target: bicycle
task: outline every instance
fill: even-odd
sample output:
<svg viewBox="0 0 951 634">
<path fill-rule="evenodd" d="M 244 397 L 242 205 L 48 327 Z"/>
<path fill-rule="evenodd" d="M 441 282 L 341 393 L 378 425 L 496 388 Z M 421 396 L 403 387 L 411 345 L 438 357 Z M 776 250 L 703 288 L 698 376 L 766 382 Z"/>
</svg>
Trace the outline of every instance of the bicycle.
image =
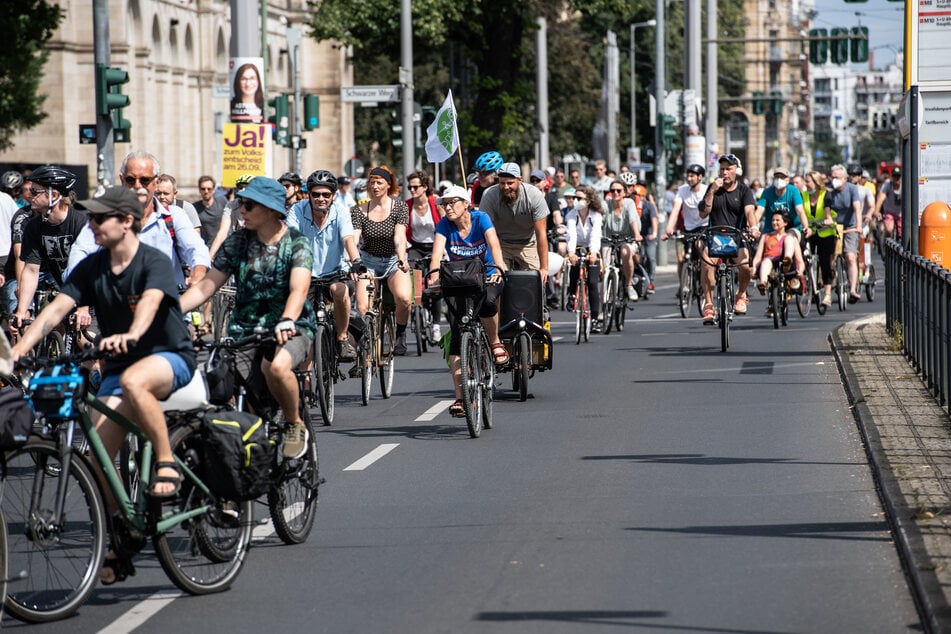
<svg viewBox="0 0 951 634">
<path fill-rule="evenodd" d="M 737 240 L 740 236 L 750 239 L 747 231 L 728 226 L 713 226 L 702 231 L 708 246 L 715 237 L 719 244 L 719 250 L 709 253 L 715 260 L 707 259 L 706 255 L 701 254 L 705 261 L 715 269 L 714 301 L 715 315 L 715 322 L 721 331 L 721 351 L 726 352 L 729 346 L 729 335 L 730 323 L 733 318 L 736 299 L 736 270 L 738 265 L 725 259 L 735 257 L 738 251 Z"/>
<path fill-rule="evenodd" d="M 794 272 L 786 272 L 774 268 L 770 273 L 767 280 L 768 310 L 773 320 L 775 330 L 781 325 L 785 327 L 788 323 L 789 303 L 790 296 L 794 293 L 789 286 L 790 280 L 798 275 Z M 797 307 L 799 297 L 797 294 Z"/>
<path fill-rule="evenodd" d="M 579 247 L 575 250 L 578 257 L 579 272 L 575 288 L 574 300 L 571 302 L 572 310 L 575 314 L 575 339 L 576 345 L 580 345 L 582 339 L 587 343 L 590 335 L 592 317 L 589 302 L 587 284 L 588 275 L 587 248 Z"/>
<path fill-rule="evenodd" d="M 813 253 L 810 245 L 807 241 L 803 250 L 805 268 L 803 274 L 805 285 L 801 294 L 796 296 L 797 310 L 802 318 L 808 318 L 812 304 L 815 304 L 819 316 L 824 315 L 827 307 L 821 302 L 822 296 L 822 288 L 819 281 L 818 258 L 818 253 Z M 814 235 L 821 228 L 818 222 L 811 222 L 810 227 Z"/>
<path fill-rule="evenodd" d="M 299 459 L 279 457 L 267 494 L 267 503 L 276 534 L 285 544 L 299 544 L 305 541 L 312 529 L 316 518 L 318 491 L 323 481 L 320 476 L 317 445 L 311 422 L 307 384 L 320 385 L 316 375 L 317 364 L 313 363 L 309 369 L 295 369 L 298 387 L 298 413 L 310 431 L 307 452 Z M 227 338 L 210 345 L 209 360 L 227 350 L 225 362 L 229 364 L 235 381 L 235 408 L 239 411 L 250 411 L 261 417 L 268 426 L 269 435 L 275 444 L 280 444 L 285 421 L 280 406 L 266 389 L 260 389 L 255 378 L 259 373 L 261 347 L 275 344 L 275 336 L 271 331 L 257 330 L 254 334 L 238 339 Z M 242 366 L 250 368 L 247 375 L 242 374 L 237 367 L 240 359 Z"/>
<path fill-rule="evenodd" d="M 608 260 L 605 268 L 603 306 L 602 311 L 604 318 L 604 334 L 609 334 L 614 326 L 618 332 L 623 331 L 628 305 L 628 301 L 621 283 L 621 271 L 618 266 L 621 256 L 621 247 L 628 243 L 625 239 L 618 237 L 603 239 L 603 244 L 610 247 Z"/>
<path fill-rule="evenodd" d="M 349 276 L 345 271 L 321 278 L 312 278 L 312 286 L 314 290 L 314 302 L 317 324 L 312 349 L 312 358 L 313 368 L 311 376 L 309 402 L 313 403 L 315 397 L 325 426 L 332 425 L 335 411 L 335 384 L 346 376 L 339 370 L 336 342 L 336 330 L 333 301 L 330 290 L 332 284 L 348 280 Z M 355 333 L 354 338 L 358 340 L 359 334 Z"/>
<path fill-rule="evenodd" d="M 369 309 L 363 317 L 365 324 L 363 335 L 358 343 L 356 372 L 361 379 L 361 399 L 364 406 L 369 404 L 374 371 L 378 372 L 381 386 L 381 393 L 384 399 L 391 398 L 394 372 L 394 359 L 393 350 L 396 339 L 395 310 L 391 298 L 389 304 L 384 300 L 385 291 L 385 280 L 379 280 L 379 285 L 372 274 L 365 274 L 362 278 L 370 281 L 367 290 L 369 297 Z M 384 288 L 378 289 L 381 284 Z"/>
<path fill-rule="evenodd" d="M 424 272 L 429 263 L 429 258 L 419 258 L 411 261 L 413 280 L 413 302 L 411 306 L 409 325 L 415 339 L 417 351 L 417 356 L 421 356 L 423 352 L 427 352 L 430 346 L 437 346 L 439 342 L 431 337 L 434 331 L 433 313 L 432 306 L 437 306 L 440 299 L 438 291 L 427 287 Z"/>
<path fill-rule="evenodd" d="M 3 505 L 10 540 L 9 557 L 14 569 L 27 570 L 26 580 L 8 588 L 5 603 L 9 612 L 23 621 L 46 622 L 65 618 L 78 610 L 94 589 L 106 550 L 107 518 L 100 486 L 91 467 L 96 463 L 104 474 L 103 486 L 114 496 L 118 507 L 111 519 L 112 547 L 120 560 L 129 560 L 151 537 L 162 568 L 177 587 L 191 594 L 205 594 L 227 590 L 242 569 L 251 540 L 252 502 L 227 503 L 213 494 L 199 476 L 202 464 L 201 416 L 206 406 L 204 385 L 197 371 L 190 384 L 162 403 L 169 421 L 170 441 L 183 482 L 176 496 L 162 500 L 146 496 L 153 465 L 152 448 L 136 425 L 88 391 L 89 371 L 80 363 L 104 356 L 100 352 L 89 350 L 59 358 L 24 360 L 20 367 L 40 369 L 31 379 L 27 390 L 39 424 L 24 445 L 5 454 L 7 469 Z M 125 488 L 89 415 L 90 408 L 102 413 L 137 437 L 142 448 L 138 472 L 141 483 L 131 494 Z M 89 443 L 89 457 L 73 449 L 72 437 L 79 427 Z"/>
<path fill-rule="evenodd" d="M 700 260 L 697 252 L 696 241 L 703 236 L 703 230 L 682 233 L 678 231 L 674 237 L 682 242 L 684 247 L 684 260 L 681 268 L 678 301 L 681 317 L 687 318 L 691 302 L 696 304 L 699 316 L 703 316 L 703 303 L 704 299 L 701 281 L 701 271 Z"/>
<path fill-rule="evenodd" d="M 544 291 L 540 275 L 537 271 L 510 270 L 506 274 L 506 282 L 499 314 L 499 336 L 509 354 L 509 360 L 502 364 L 496 364 L 499 372 L 512 372 L 512 390 L 518 393 L 520 402 L 528 399 L 528 383 L 536 370 L 543 372 L 553 367 L 553 342 L 550 331 L 550 322 L 547 310 L 544 306 Z M 528 298 L 535 298 L 538 302 L 530 302 Z"/>
</svg>

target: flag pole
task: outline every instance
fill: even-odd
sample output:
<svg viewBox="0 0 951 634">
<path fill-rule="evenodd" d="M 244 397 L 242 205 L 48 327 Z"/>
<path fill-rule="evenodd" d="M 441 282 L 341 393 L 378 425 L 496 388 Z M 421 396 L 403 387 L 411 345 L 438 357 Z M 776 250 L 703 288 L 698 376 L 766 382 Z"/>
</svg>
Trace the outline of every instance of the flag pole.
<svg viewBox="0 0 951 634">
<path fill-rule="evenodd" d="M 467 176 L 462 153 L 461 150 L 461 142 L 457 145 L 457 150 L 460 164 L 460 168 L 462 175 L 463 182 L 466 183 L 466 188 L 468 191 L 469 187 L 467 181 Z"/>
</svg>

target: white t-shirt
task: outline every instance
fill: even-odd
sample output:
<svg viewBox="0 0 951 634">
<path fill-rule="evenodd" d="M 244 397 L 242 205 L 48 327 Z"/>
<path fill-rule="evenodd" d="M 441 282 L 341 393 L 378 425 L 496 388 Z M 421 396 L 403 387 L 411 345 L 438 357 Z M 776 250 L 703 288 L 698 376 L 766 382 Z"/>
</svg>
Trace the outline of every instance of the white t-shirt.
<svg viewBox="0 0 951 634">
<path fill-rule="evenodd" d="M 12 246 L 12 230 L 11 223 L 13 217 L 19 209 L 15 201 L 11 196 L 4 192 L 0 192 L 0 255 L 5 256 L 9 254 Z"/>
<path fill-rule="evenodd" d="M 435 226 L 430 208 L 427 206 L 425 212 L 421 217 L 413 208 L 410 214 L 412 237 L 414 243 L 424 243 L 431 244 L 434 240 Z"/>
<path fill-rule="evenodd" d="M 707 226 L 709 222 L 709 217 L 701 219 L 698 208 L 706 189 L 701 186 L 698 191 L 694 191 L 687 183 L 679 187 L 674 200 L 682 200 L 681 213 L 686 231 L 692 231 L 700 227 Z"/>
</svg>

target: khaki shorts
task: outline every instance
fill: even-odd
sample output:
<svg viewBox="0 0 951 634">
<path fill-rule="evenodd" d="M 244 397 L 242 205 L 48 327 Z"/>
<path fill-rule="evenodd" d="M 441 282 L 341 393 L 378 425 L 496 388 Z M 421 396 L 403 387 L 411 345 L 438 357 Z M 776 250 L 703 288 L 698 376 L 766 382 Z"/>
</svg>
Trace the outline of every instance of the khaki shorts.
<svg viewBox="0 0 951 634">
<path fill-rule="evenodd" d="M 524 245 L 501 242 L 501 249 L 506 266 L 510 269 L 521 270 L 540 270 L 540 261 L 538 255 L 537 247 L 535 243 Z"/>
</svg>

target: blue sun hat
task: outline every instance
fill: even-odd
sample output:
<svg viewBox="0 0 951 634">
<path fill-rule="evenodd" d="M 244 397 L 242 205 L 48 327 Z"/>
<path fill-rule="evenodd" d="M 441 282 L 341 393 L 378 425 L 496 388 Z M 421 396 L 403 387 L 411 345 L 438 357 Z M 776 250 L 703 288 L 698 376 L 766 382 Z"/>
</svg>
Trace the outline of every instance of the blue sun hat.
<svg viewBox="0 0 951 634">
<path fill-rule="evenodd" d="M 258 176 L 249 182 L 247 187 L 241 191 L 234 194 L 238 197 L 256 202 L 280 214 L 282 218 L 286 217 L 285 202 L 285 188 L 276 180 L 272 178 L 262 176 Z"/>
</svg>

